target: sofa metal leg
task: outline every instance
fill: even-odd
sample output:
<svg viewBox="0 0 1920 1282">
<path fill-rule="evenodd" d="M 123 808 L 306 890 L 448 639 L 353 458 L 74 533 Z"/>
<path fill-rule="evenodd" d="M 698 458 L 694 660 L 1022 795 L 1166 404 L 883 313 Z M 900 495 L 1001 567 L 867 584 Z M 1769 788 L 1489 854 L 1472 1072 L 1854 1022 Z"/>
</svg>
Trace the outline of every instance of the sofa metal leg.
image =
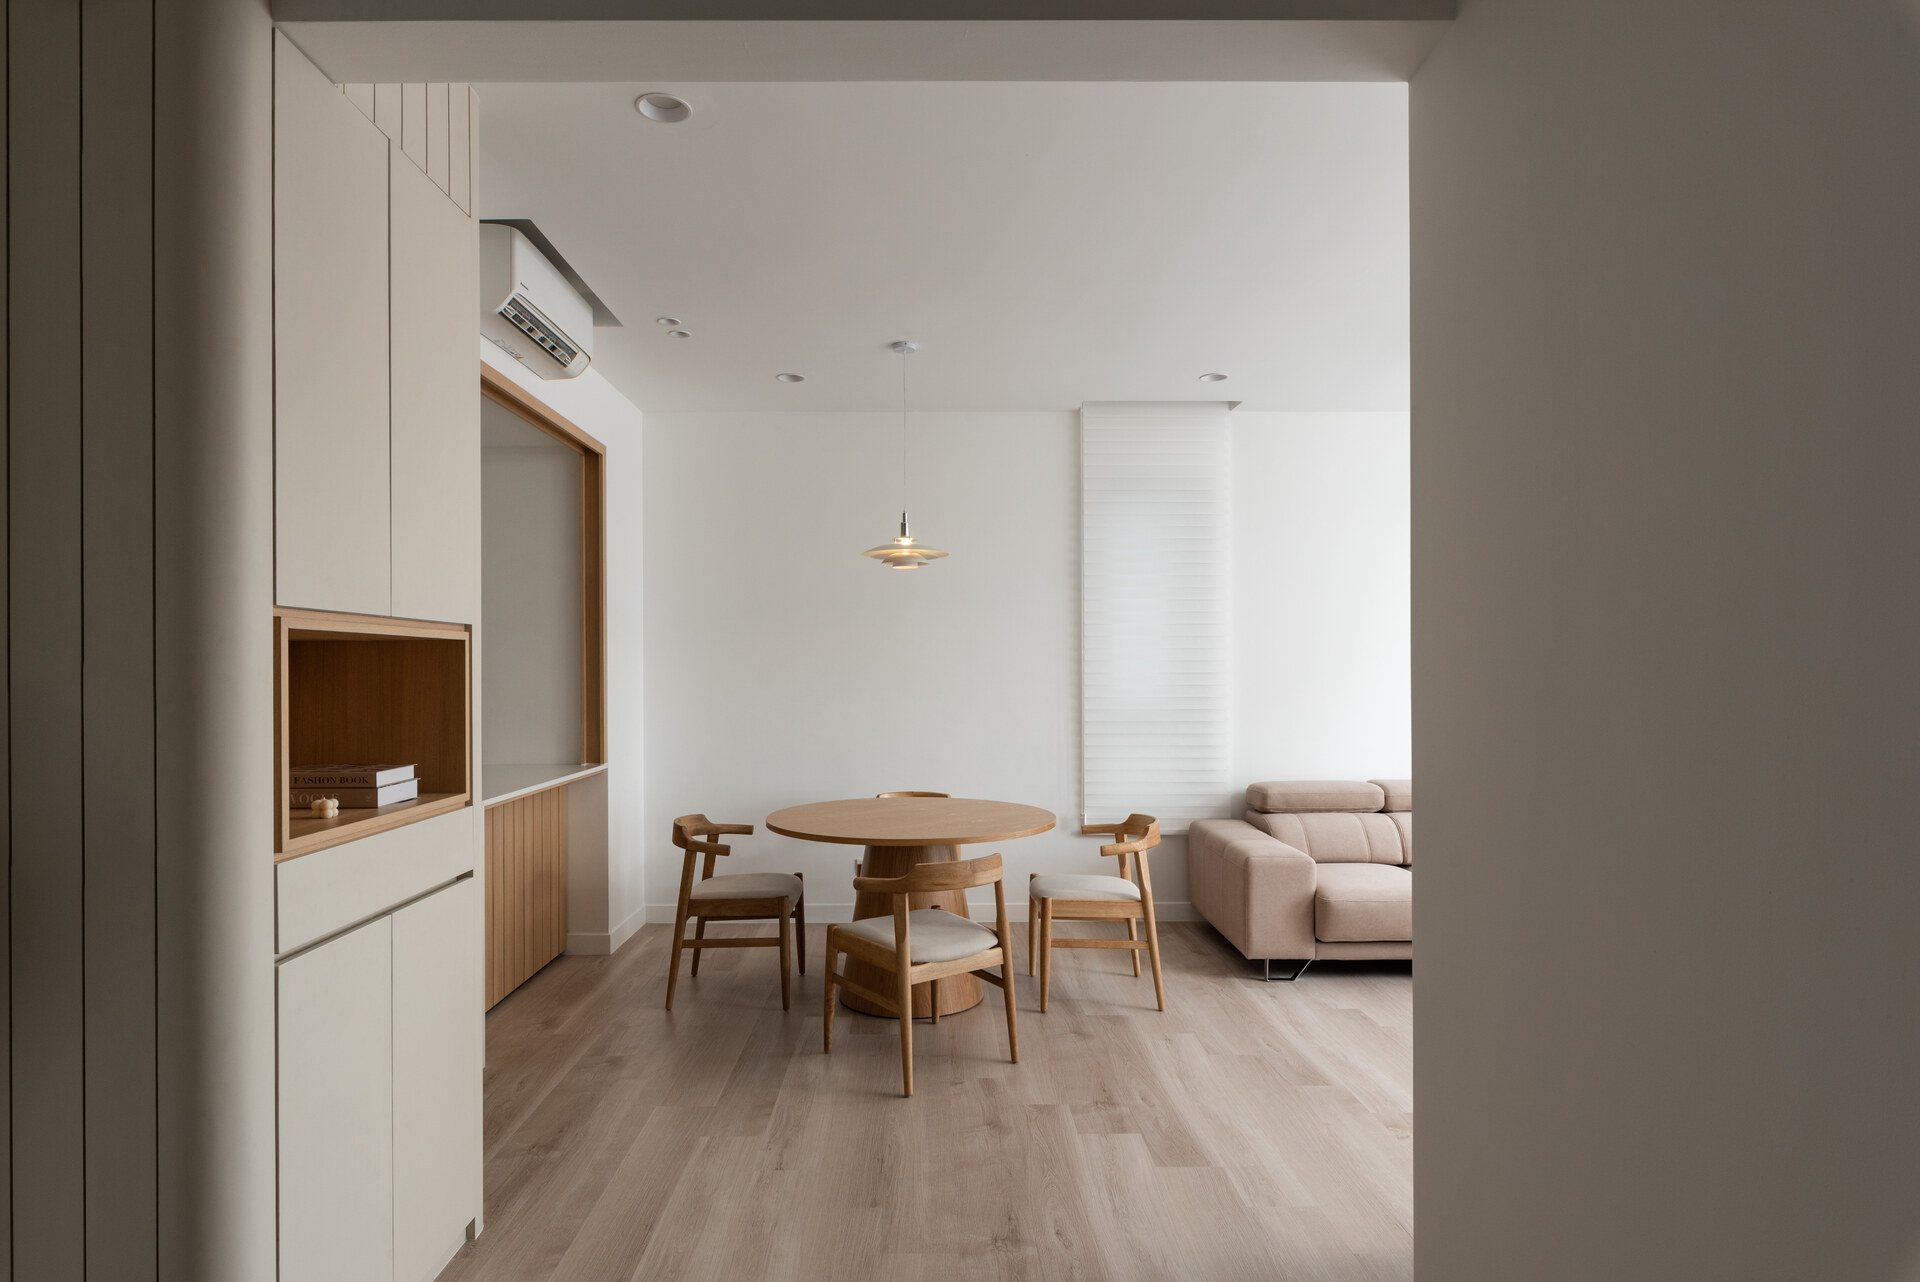
<svg viewBox="0 0 1920 1282">
<path fill-rule="evenodd" d="M 1311 964 L 1311 959 L 1304 959 L 1300 961 L 1295 969 L 1289 974 L 1276 975 L 1273 968 L 1275 959 L 1263 959 L 1264 979 L 1270 982 L 1278 981 L 1283 982 L 1290 982 L 1298 979 Z"/>
</svg>

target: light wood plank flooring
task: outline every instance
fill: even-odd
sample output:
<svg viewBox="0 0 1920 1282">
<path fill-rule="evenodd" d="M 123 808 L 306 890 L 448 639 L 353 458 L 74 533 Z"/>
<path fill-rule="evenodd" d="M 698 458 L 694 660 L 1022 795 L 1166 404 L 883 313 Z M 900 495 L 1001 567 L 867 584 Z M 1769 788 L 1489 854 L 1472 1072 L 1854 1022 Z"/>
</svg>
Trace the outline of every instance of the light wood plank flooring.
<svg viewBox="0 0 1920 1282">
<path fill-rule="evenodd" d="M 1162 925 L 1169 1011 L 1155 1012 L 1150 977 L 1134 978 L 1122 952 L 1056 952 L 1052 1010 L 1043 1017 L 1021 953 L 1019 1000 L 1022 1063 L 1008 1063 L 999 995 L 966 1013 L 915 1026 L 916 1096 L 902 1099 L 894 1023 L 841 1010 L 832 1057 L 821 1054 L 819 962 L 825 927 L 808 931 L 809 968 L 785 1014 L 770 952 L 715 949 L 663 1011 L 668 927 L 648 927 L 615 957 L 560 957 L 489 1015 L 486 1090 L 486 1231 L 443 1272 L 445 1282 L 662 1279 L 1273 1279 L 1366 1282 L 1412 1278 L 1412 976 L 1404 962 L 1316 967 L 1298 984 L 1266 983 L 1205 923 Z"/>
</svg>

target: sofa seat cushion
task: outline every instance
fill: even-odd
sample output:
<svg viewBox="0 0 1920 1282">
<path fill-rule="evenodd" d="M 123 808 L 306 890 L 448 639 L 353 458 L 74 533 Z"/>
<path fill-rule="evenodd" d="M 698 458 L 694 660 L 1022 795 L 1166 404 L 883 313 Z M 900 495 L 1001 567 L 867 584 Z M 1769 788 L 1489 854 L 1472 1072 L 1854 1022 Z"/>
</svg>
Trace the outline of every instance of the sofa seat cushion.
<svg viewBox="0 0 1920 1282">
<path fill-rule="evenodd" d="M 912 965 L 960 960 L 997 947 L 1000 940 L 994 931 L 969 919 L 941 909 L 921 909 L 908 912 L 908 926 Z M 892 949 L 896 947 L 894 917 L 889 914 L 861 920 L 835 928 Z"/>
<path fill-rule="evenodd" d="M 1318 940 L 1333 942 L 1412 941 L 1412 875 L 1410 869 L 1374 863 L 1321 864 L 1316 870 L 1315 933 Z"/>
<path fill-rule="evenodd" d="M 1084 874 L 1051 874 L 1032 878 L 1030 882 L 1030 898 L 1047 898 L 1069 900 L 1123 900 L 1140 901 L 1141 895 L 1138 886 L 1128 879 L 1115 876 Z"/>
<path fill-rule="evenodd" d="M 694 884 L 690 897 L 695 900 L 712 899 L 760 899 L 785 898 L 796 901 L 802 899 L 803 887 L 800 877 L 782 873 L 719 874 Z"/>
</svg>

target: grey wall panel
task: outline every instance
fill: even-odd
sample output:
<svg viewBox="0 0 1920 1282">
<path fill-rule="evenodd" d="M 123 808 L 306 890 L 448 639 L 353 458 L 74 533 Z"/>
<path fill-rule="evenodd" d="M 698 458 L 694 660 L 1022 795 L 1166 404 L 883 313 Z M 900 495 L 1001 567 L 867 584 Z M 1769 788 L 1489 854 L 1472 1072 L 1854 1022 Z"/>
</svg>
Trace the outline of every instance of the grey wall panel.
<svg viewBox="0 0 1920 1282">
<path fill-rule="evenodd" d="M 8 532 L 10 617 L 23 623 L 11 636 L 9 673 L 12 806 L 12 1017 L 13 1265 L 18 1276 L 55 1282 L 83 1277 L 84 1127 L 81 685 L 81 443 L 80 210 L 80 37 L 77 6 L 16 3 L 9 6 L 8 295 L 10 496 Z"/>
<path fill-rule="evenodd" d="M 150 0 L 87 0 L 80 6 L 83 68 L 81 201 L 83 382 L 81 552 L 84 565 L 84 897 L 86 1265 L 89 1278 L 151 1278 L 156 1262 L 154 919 L 153 351 L 152 240 L 152 8 Z"/>
<path fill-rule="evenodd" d="M 10 733 L 0 733 L 0 1241 L 11 1242 L 12 1219 L 11 1068 L 11 890 Z M 7 571 L 10 522 L 8 450 L 0 449 L 0 675 L 10 671 L 10 589 Z M 0 209 L 5 208 L 9 188 L 8 139 L 9 95 L 7 22 L 0 22 Z M 9 346 L 0 341 L 0 435 L 6 432 L 10 423 L 8 382 Z M 11 726 L 7 680 L 0 680 L 0 730 Z M 11 1250 L 0 1252 L 0 1282 L 13 1282 Z M 0 245 L 0 297 L 5 297 L 10 256 Z"/>
<path fill-rule="evenodd" d="M 1914 484 L 1920 465 L 1920 34 L 1885 0 L 1733 6 L 1708 0 L 1473 0 L 1411 84 L 1413 721 L 1421 816 L 1416 1275 L 1424 1282 L 1687 1280 L 1906 1282 L 1920 1265 L 1920 1030 L 1914 1021 L 1920 875 L 1911 822 L 1920 761 Z"/>
<path fill-rule="evenodd" d="M 161 1278 L 169 1282 L 255 1282 L 275 1276 L 274 1057 L 272 727 L 272 32 L 265 6 L 257 0 L 158 0 L 155 63 L 155 287 L 168 321 L 156 334 L 156 421 L 157 906 Z"/>
</svg>

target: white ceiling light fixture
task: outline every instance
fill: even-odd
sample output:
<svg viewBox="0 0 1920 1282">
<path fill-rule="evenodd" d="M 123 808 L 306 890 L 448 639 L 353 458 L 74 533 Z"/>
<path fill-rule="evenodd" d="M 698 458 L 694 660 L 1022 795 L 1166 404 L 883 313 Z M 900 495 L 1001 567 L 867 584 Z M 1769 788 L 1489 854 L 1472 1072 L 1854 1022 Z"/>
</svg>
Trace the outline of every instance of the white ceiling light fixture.
<svg viewBox="0 0 1920 1282">
<path fill-rule="evenodd" d="M 682 322 L 677 318 L 666 316 L 661 316 L 656 319 L 657 324 L 664 327 L 676 327 L 680 326 Z"/>
<path fill-rule="evenodd" d="M 683 329 L 674 329 L 668 331 L 668 337 L 683 339 L 691 337 L 690 332 Z"/>
<path fill-rule="evenodd" d="M 797 373 L 789 373 L 779 373 L 775 377 L 777 381 L 790 384 L 800 383 L 805 381 L 805 376 Z"/>
<path fill-rule="evenodd" d="M 898 535 L 888 543 L 866 550 L 862 555 L 879 561 L 889 568 L 900 569 L 920 568 L 932 560 L 946 557 L 948 553 L 921 545 L 911 536 L 905 502 L 907 491 L 907 393 L 905 357 L 917 351 L 918 343 L 901 340 L 891 344 L 891 350 L 902 357 L 901 374 L 901 448 L 903 508 Z"/>
<path fill-rule="evenodd" d="M 1199 375 L 1199 381 L 1211 383 L 1215 383 L 1226 381 L 1228 377 L 1227 373 L 1211 372 Z"/>
<path fill-rule="evenodd" d="M 644 118 L 658 123 L 674 124 L 683 122 L 692 116 L 692 108 L 685 100 L 673 95 L 661 92 L 648 92 L 635 99 L 635 108 Z"/>
</svg>

